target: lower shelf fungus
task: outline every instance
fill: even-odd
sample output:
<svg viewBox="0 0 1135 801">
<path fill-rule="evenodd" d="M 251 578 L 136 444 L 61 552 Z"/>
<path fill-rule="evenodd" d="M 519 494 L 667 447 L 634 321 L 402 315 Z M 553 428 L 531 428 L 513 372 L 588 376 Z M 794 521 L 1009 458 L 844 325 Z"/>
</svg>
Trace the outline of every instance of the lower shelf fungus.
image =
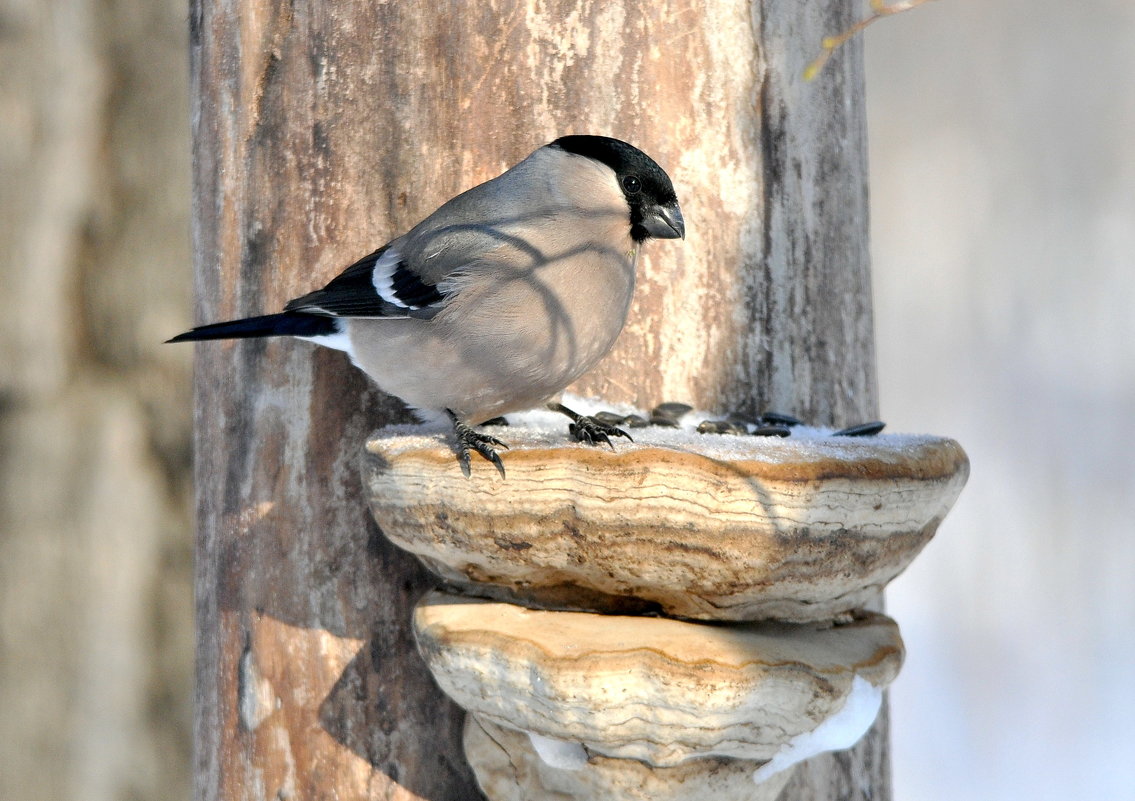
<svg viewBox="0 0 1135 801">
<path fill-rule="evenodd" d="M 595 757 L 637 762 L 655 769 L 674 769 L 691 761 L 726 758 L 747 763 L 748 786 L 819 750 L 849 747 L 873 722 L 882 690 L 898 674 L 904 651 L 896 624 L 885 616 L 865 612 L 843 625 L 760 623 L 721 625 L 661 618 L 546 611 L 434 592 L 426 597 L 415 610 L 414 627 L 421 653 L 439 686 L 480 723 L 529 734 L 526 746 L 547 769 L 588 771 Z M 479 778 L 484 768 L 469 754 Z"/>
<path fill-rule="evenodd" d="M 526 734 L 468 715 L 465 724 L 464 749 L 482 790 L 491 801 L 775 801 L 790 777 L 790 772 L 778 772 L 755 786 L 753 775 L 761 766 L 761 762 L 715 757 L 691 759 L 673 767 L 655 767 L 639 760 L 612 758 L 593 753 L 585 765 L 573 770 L 560 768 L 542 759 Z"/>
</svg>

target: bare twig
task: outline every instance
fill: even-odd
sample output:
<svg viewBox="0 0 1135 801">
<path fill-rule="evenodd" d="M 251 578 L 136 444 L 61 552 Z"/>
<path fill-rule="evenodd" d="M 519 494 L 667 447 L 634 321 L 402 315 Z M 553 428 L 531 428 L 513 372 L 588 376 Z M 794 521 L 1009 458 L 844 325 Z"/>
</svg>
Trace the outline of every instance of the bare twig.
<svg viewBox="0 0 1135 801">
<path fill-rule="evenodd" d="M 836 49 L 870 25 L 881 18 L 910 10 L 925 3 L 930 0 L 904 0 L 887 5 L 884 0 L 870 0 L 870 6 L 873 13 L 868 17 L 858 22 L 843 32 L 833 36 L 825 37 L 822 41 L 822 53 L 804 69 L 804 78 L 809 81 L 814 79 L 827 62 Z"/>
</svg>

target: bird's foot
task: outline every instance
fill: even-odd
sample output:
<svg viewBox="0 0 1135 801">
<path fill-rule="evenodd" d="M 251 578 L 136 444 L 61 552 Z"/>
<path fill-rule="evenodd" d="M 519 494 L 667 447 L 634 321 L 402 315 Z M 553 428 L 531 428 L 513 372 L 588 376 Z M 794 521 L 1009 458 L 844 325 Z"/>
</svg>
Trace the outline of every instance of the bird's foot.
<svg viewBox="0 0 1135 801">
<path fill-rule="evenodd" d="M 624 437 L 633 442 L 633 438 L 629 434 L 613 425 L 600 421 L 596 417 L 581 415 L 559 403 L 549 403 L 546 408 L 564 414 L 573 421 L 569 426 L 569 434 L 578 441 L 594 445 L 605 442 L 614 451 L 614 447 L 610 440 L 611 435 Z"/>
<path fill-rule="evenodd" d="M 471 476 L 470 455 L 471 450 L 476 452 L 496 466 L 502 478 L 505 478 L 505 469 L 499 456 L 493 446 L 498 446 L 507 450 L 510 446 L 495 437 L 480 433 L 466 423 L 460 420 L 454 412 L 447 409 L 446 411 L 453 425 L 456 438 L 457 457 L 463 473 L 467 478 Z"/>
</svg>

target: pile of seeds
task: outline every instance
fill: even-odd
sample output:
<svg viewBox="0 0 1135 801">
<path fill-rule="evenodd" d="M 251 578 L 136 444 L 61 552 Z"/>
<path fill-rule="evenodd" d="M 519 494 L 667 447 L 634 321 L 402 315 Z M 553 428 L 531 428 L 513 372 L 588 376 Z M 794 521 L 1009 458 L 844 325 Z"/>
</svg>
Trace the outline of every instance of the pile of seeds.
<svg viewBox="0 0 1135 801">
<path fill-rule="evenodd" d="M 754 420 L 736 413 L 731 413 L 721 419 L 702 420 L 695 428 L 700 433 L 711 434 L 790 437 L 793 428 L 805 425 L 804 421 L 791 415 L 767 410 Z M 654 426 L 676 428 L 680 426 L 680 420 L 694 409 L 691 405 L 679 402 L 665 402 L 653 407 L 648 419 L 638 414 L 623 415 L 606 411 L 602 411 L 594 415 L 595 419 L 606 424 L 631 428 Z M 870 436 L 880 433 L 886 425 L 880 421 L 873 421 L 852 426 L 833 432 L 831 436 Z"/>
</svg>

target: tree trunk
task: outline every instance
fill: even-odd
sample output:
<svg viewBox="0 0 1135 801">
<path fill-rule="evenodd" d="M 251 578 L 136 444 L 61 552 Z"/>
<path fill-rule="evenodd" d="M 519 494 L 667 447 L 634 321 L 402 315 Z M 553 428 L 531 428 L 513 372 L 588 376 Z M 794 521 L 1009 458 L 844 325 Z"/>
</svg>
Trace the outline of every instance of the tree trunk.
<svg viewBox="0 0 1135 801">
<path fill-rule="evenodd" d="M 815 84 L 799 78 L 823 37 L 851 23 L 842 2 L 691 3 L 567 2 L 293 4 L 256 0 L 217 4 L 194 1 L 191 18 L 195 153 L 195 237 L 198 319 L 206 321 L 274 311 L 413 224 L 448 197 L 498 173 L 558 134 L 581 132 L 611 134 L 640 145 L 671 173 L 687 216 L 689 240 L 646 247 L 635 311 L 614 353 L 576 388 L 617 401 L 685 400 L 714 409 L 785 410 L 819 423 L 854 423 L 875 415 L 867 240 L 865 139 L 861 54 L 857 42 L 841 49 Z M 379 536 L 360 493 L 359 456 L 368 432 L 403 415 L 399 404 L 374 391 L 341 355 L 289 340 L 199 345 L 196 394 L 198 515 L 197 798 L 377 798 L 455 801 L 478 797 L 459 744 L 460 713 L 432 684 L 409 636 L 410 609 L 429 581 L 418 565 Z M 884 726 L 847 755 L 817 758 L 800 768 L 784 798 L 889 798 Z"/>
</svg>

